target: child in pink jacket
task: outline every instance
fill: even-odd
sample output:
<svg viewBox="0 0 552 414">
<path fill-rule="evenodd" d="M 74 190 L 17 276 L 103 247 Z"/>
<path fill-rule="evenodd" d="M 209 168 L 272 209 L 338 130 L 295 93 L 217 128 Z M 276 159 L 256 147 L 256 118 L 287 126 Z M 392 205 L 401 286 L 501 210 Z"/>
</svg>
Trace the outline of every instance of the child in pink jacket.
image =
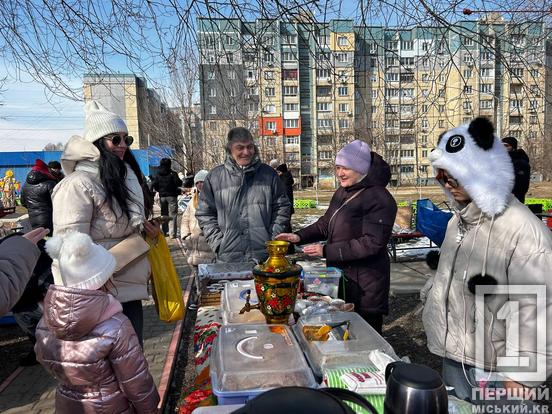
<svg viewBox="0 0 552 414">
<path fill-rule="evenodd" d="M 131 323 L 123 314 L 121 305 L 109 292 L 113 287 L 109 280 L 115 268 L 115 257 L 101 246 L 94 244 L 88 235 L 80 233 L 69 233 L 49 239 L 46 245 L 47 251 L 53 259 L 57 260 L 64 286 L 51 285 L 44 301 L 44 314 L 37 328 L 35 350 L 38 360 L 58 381 L 56 396 L 56 413 L 156 413 L 159 397 L 155 384 L 148 370 L 148 366 Z"/>
</svg>

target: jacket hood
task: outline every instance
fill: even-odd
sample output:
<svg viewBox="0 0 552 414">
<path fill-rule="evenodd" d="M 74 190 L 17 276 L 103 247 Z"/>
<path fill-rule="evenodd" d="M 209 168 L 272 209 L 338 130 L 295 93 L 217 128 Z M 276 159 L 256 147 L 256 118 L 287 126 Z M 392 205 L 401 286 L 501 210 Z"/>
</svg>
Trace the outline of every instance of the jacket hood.
<svg viewBox="0 0 552 414">
<path fill-rule="evenodd" d="M 282 163 L 284 164 L 280 164 L 276 169 L 276 170 L 281 172 L 284 173 L 288 172 L 288 168 L 286 163 Z"/>
<path fill-rule="evenodd" d="M 34 185 L 39 184 L 43 182 L 51 180 L 52 181 L 57 181 L 51 174 L 42 172 L 43 171 L 37 171 L 33 170 L 31 171 L 30 171 L 26 178 L 26 182 L 29 184 Z"/>
<path fill-rule="evenodd" d="M 162 176 L 166 176 L 170 174 L 171 172 L 171 168 L 169 164 L 169 166 L 165 165 L 160 165 L 159 169 L 158 170 L 158 174 Z"/>
<path fill-rule="evenodd" d="M 227 155 L 225 161 L 224 165 L 230 172 L 235 173 L 240 173 L 243 171 L 245 173 L 251 172 L 257 170 L 261 163 L 259 158 L 256 154 L 253 158 L 252 161 L 249 165 L 244 168 L 240 168 L 231 155 Z"/>
<path fill-rule="evenodd" d="M 385 187 L 389 184 L 391 177 L 391 170 L 389 164 L 378 154 L 372 151 L 371 154 L 371 164 L 367 174 L 360 182 L 349 187 L 344 188 L 348 191 L 354 191 L 359 189 L 363 187 L 367 187 L 380 186 Z"/>
<path fill-rule="evenodd" d="M 44 317 L 46 325 L 56 338 L 63 340 L 77 340 L 85 336 L 93 330 L 95 326 L 114 315 L 122 311 L 122 307 L 118 301 L 112 296 L 104 292 L 96 290 L 87 290 L 51 285 L 44 300 Z"/>
<path fill-rule="evenodd" d="M 97 147 L 90 142 L 79 136 L 75 135 L 70 138 L 65 147 L 61 159 L 61 164 L 64 171 L 67 175 L 71 174 L 75 169 L 76 165 L 79 161 L 85 161 L 98 162 L 100 158 L 100 153 Z"/>
</svg>

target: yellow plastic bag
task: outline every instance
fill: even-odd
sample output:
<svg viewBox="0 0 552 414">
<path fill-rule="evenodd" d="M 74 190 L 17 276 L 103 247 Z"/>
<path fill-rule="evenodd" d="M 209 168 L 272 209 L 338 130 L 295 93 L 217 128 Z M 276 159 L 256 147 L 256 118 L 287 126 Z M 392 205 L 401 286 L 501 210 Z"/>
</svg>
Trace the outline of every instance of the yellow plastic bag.
<svg viewBox="0 0 552 414">
<path fill-rule="evenodd" d="M 160 232 L 155 242 L 148 238 L 147 241 L 151 246 L 148 254 L 148 258 L 151 266 L 152 274 L 152 291 L 157 310 L 160 320 L 167 322 L 173 322 L 182 319 L 184 314 L 184 304 L 181 287 L 176 270 L 174 266 L 166 240 L 162 233 Z"/>
</svg>

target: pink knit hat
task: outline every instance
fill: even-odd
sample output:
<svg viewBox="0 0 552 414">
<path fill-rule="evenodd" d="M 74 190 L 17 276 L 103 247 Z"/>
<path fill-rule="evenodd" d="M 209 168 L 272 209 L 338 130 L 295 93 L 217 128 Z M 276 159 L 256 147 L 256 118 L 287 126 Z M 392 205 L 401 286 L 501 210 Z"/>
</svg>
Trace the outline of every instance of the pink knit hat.
<svg viewBox="0 0 552 414">
<path fill-rule="evenodd" d="M 335 163 L 340 166 L 348 168 L 358 172 L 364 175 L 368 172 L 371 162 L 371 150 L 367 143 L 359 140 L 356 140 L 344 146 L 337 154 Z"/>
</svg>

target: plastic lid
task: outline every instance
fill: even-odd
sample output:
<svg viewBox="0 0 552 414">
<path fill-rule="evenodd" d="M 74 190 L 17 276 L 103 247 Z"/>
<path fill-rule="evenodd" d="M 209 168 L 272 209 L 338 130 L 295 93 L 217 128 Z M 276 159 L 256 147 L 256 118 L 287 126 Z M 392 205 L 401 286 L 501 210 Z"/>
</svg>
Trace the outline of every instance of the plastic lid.
<svg viewBox="0 0 552 414">
<path fill-rule="evenodd" d="M 437 372 L 431 368 L 424 365 L 407 363 L 399 363 L 393 367 L 391 375 L 397 382 L 406 386 L 413 388 L 426 390 L 438 388 L 443 385 L 443 381 Z"/>
</svg>

